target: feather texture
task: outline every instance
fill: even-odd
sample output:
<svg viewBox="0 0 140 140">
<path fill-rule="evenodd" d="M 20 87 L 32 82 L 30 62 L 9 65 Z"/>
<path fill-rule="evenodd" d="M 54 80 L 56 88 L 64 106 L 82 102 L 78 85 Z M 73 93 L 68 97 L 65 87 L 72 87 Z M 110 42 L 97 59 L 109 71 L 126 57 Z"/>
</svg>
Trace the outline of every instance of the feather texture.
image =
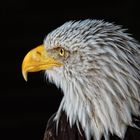
<svg viewBox="0 0 140 140">
<path fill-rule="evenodd" d="M 82 128 L 85 133 L 86 139 L 88 140 L 92 137 L 96 140 L 100 140 L 103 135 L 106 140 L 109 140 L 108 133 L 115 134 L 123 140 L 127 126 L 134 126 L 132 120 L 132 115 L 139 116 L 140 88 L 140 47 L 139 43 L 128 34 L 119 26 L 114 25 L 114 24 L 98 20 L 85 20 L 83 21 L 71 21 L 66 23 L 50 33 L 45 37 L 44 44 L 47 50 L 49 50 L 60 46 L 69 52 L 69 57 L 63 60 L 64 66 L 60 67 L 54 67 L 51 71 L 46 69 L 46 76 L 51 82 L 55 83 L 57 87 L 62 89 L 64 96 L 58 111 L 55 118 L 59 126 L 59 122 L 60 116 L 62 111 L 66 112 L 71 128 L 76 122 L 78 127 L 79 122 Z"/>
</svg>

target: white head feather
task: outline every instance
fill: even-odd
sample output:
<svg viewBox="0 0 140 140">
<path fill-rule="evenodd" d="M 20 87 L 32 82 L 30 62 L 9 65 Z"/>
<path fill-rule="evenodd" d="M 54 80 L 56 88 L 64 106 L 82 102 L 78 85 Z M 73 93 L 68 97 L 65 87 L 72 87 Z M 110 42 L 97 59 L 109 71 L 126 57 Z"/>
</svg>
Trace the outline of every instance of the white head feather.
<svg viewBox="0 0 140 140">
<path fill-rule="evenodd" d="M 63 60 L 64 66 L 62 67 L 55 67 L 50 71 L 46 70 L 46 74 L 47 78 L 61 88 L 64 94 L 63 98 L 55 119 L 58 121 L 61 114 L 61 111 L 65 111 L 69 120 L 71 127 L 75 122 L 79 128 L 79 121 L 87 139 L 88 140 L 92 137 L 96 140 L 100 140 L 103 135 L 107 140 L 109 133 L 114 134 L 123 139 L 126 129 L 128 125 L 133 126 L 132 115 L 139 115 L 140 87 L 140 46 L 137 41 L 124 32 L 125 30 L 121 29 L 121 27 L 113 24 L 98 20 L 85 20 L 83 21 L 71 21 L 66 23 L 60 27 L 48 34 L 44 41 L 44 44 L 47 50 L 55 48 L 56 46 L 60 46 L 69 52 L 69 57 Z"/>
</svg>

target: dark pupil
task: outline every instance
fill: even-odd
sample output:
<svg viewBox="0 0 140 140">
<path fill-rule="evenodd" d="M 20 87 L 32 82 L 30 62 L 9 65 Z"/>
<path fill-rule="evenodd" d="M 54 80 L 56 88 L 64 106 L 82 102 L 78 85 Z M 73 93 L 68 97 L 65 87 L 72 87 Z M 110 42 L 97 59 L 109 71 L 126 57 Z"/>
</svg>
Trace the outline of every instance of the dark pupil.
<svg viewBox="0 0 140 140">
<path fill-rule="evenodd" d="M 60 53 L 63 54 L 63 49 L 61 49 Z"/>
</svg>

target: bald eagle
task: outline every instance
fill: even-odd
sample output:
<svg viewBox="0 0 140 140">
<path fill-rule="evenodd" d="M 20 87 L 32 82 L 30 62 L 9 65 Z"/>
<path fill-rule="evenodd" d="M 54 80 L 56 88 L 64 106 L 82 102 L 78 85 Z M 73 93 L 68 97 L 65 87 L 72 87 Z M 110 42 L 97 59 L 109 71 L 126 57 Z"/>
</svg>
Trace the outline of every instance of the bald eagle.
<svg viewBox="0 0 140 140">
<path fill-rule="evenodd" d="M 110 134 L 115 135 L 123 140 L 128 126 L 135 127 L 139 127 L 134 123 L 132 115 L 133 116 L 139 117 L 140 113 L 139 109 L 140 101 L 140 44 L 132 37 L 120 26 L 100 20 L 89 20 L 77 21 L 71 21 L 64 23 L 64 24 L 48 34 L 45 38 L 43 44 L 30 51 L 25 57 L 22 64 L 22 73 L 25 80 L 27 80 L 27 72 L 34 72 L 44 70 L 46 78 L 51 82 L 55 83 L 56 86 L 62 89 L 64 95 L 58 110 L 51 122 L 56 134 L 47 133 L 45 140 L 50 140 L 52 135 L 56 135 L 55 140 L 58 134 L 63 131 L 63 133 L 67 132 L 66 128 L 72 129 L 76 126 L 76 133 L 78 133 L 79 137 L 84 137 L 83 139 L 89 140 L 92 138 L 95 140 L 101 140 L 103 136 L 105 140 L 110 140 Z M 73 139 L 70 135 L 65 138 L 58 138 L 62 140 Z"/>
</svg>

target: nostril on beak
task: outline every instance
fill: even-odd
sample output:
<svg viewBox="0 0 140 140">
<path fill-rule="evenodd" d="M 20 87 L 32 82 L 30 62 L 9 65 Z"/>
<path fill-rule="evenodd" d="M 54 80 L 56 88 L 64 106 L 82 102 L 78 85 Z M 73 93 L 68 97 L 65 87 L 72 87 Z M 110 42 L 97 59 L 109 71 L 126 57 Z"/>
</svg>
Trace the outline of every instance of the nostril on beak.
<svg viewBox="0 0 140 140">
<path fill-rule="evenodd" d="M 39 51 L 35 52 L 39 55 L 41 55 L 41 53 Z"/>
</svg>

